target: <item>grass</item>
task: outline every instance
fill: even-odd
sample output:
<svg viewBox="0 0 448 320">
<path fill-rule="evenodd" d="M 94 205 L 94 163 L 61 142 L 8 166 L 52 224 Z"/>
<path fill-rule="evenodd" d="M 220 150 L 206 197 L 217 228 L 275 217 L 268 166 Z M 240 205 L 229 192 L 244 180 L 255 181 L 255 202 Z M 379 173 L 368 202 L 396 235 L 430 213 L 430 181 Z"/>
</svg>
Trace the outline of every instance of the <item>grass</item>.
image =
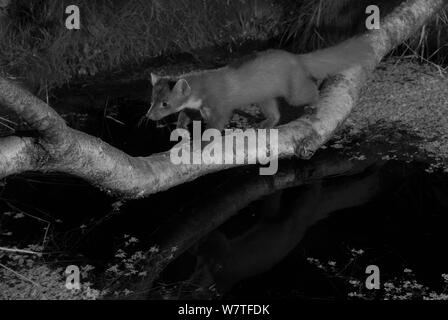
<svg viewBox="0 0 448 320">
<path fill-rule="evenodd" d="M 94 2 L 86 0 L 69 1 L 65 0 L 17 0 L 9 4 L 7 11 L 3 10 L 3 24 L 0 30 L 0 75 L 14 75 L 40 93 L 65 84 L 74 79 L 117 71 L 128 65 L 138 66 L 152 58 L 180 53 L 189 53 L 195 56 L 201 49 L 219 46 L 223 48 L 246 41 L 270 39 L 277 36 L 282 36 L 284 44 L 293 44 L 293 49 L 300 52 L 313 50 L 334 43 L 364 30 L 364 8 L 371 3 L 367 0 L 304 0 L 300 1 L 282 0 L 234 0 L 230 1 L 214 0 L 201 1 L 179 0 L 151 0 L 147 1 L 99 0 Z M 396 53 L 415 56 L 441 64 L 446 63 L 448 18 L 446 10 L 439 13 L 432 23 L 424 27 L 419 34 L 405 43 Z M 65 25 L 65 7 L 70 4 L 78 4 L 81 14 L 81 30 L 66 30 Z M 383 17 L 390 12 L 401 0 L 383 0 L 378 2 Z"/>
<path fill-rule="evenodd" d="M 292 41 L 296 50 L 301 51 L 310 51 L 342 40 L 348 37 L 365 31 L 364 21 L 366 16 L 364 12 L 365 8 L 372 3 L 368 0 L 341 0 L 337 1 L 319 0 L 303 0 L 292 10 L 298 14 L 293 14 L 289 19 L 283 39 L 284 42 Z M 394 55 L 411 55 L 422 61 L 431 61 L 441 65 L 447 63 L 448 41 L 448 5 L 445 9 L 439 12 L 431 22 L 420 29 L 418 33 L 390 54 Z M 380 7 L 381 19 L 391 12 L 391 11 L 404 0 L 382 0 L 375 3 Z"/>
<path fill-rule="evenodd" d="M 94 75 L 98 73 L 115 69 L 125 64 L 139 64 L 149 58 L 178 52 L 191 52 L 197 49 L 221 44 L 238 42 L 242 39 L 267 39 L 275 35 L 278 30 L 279 13 L 272 1 L 248 0 L 225 1 L 219 0 L 197 1 L 180 0 L 121 1 L 102 0 L 93 2 L 85 0 L 72 1 L 44 0 L 30 2 L 26 0 L 19 0 L 9 5 L 9 22 L 0 32 L 3 45 L 0 49 L 2 72 L 25 78 L 34 85 L 40 88 L 58 86 L 78 76 Z M 69 4 L 75 4 L 79 6 L 81 14 L 81 30 L 68 30 L 64 27 L 65 19 L 64 8 Z"/>
</svg>

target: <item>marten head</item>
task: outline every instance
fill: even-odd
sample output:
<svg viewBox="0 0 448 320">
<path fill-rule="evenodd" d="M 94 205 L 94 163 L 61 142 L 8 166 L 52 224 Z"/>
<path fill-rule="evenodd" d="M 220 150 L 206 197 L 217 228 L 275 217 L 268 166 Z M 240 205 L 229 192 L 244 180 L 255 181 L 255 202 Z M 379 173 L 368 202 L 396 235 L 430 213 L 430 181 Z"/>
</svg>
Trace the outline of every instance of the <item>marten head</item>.
<svg viewBox="0 0 448 320">
<path fill-rule="evenodd" d="M 186 107 L 190 99 L 192 90 L 187 80 L 182 78 L 176 79 L 161 77 L 151 73 L 152 90 L 151 105 L 146 115 L 150 120 L 159 120 L 169 115 L 180 111 Z"/>
</svg>

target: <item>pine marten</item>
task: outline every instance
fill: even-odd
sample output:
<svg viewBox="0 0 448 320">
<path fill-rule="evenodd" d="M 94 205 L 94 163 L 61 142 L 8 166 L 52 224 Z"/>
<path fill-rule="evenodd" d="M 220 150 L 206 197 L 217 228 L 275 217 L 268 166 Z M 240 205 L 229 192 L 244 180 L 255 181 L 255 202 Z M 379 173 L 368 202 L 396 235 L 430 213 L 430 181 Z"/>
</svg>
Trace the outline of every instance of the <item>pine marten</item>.
<svg viewBox="0 0 448 320">
<path fill-rule="evenodd" d="M 179 112 L 177 127 L 185 128 L 191 121 L 184 109 L 198 109 L 208 128 L 223 129 L 230 119 L 233 111 L 251 104 L 258 104 L 266 119 L 258 125 L 262 128 L 270 128 L 275 126 L 280 118 L 277 98 L 284 98 L 289 105 L 294 106 L 312 105 L 318 100 L 318 88 L 317 81 L 324 79 L 356 64 L 360 64 L 368 60 L 373 51 L 364 38 L 352 38 L 335 46 L 305 54 L 295 54 L 281 50 L 270 50 L 257 53 L 253 58 L 238 65 L 231 64 L 222 68 L 191 73 L 173 77 L 161 77 L 151 73 L 151 81 L 153 86 L 151 106 L 146 115 L 149 119 L 159 120 L 171 114 Z"/>
</svg>

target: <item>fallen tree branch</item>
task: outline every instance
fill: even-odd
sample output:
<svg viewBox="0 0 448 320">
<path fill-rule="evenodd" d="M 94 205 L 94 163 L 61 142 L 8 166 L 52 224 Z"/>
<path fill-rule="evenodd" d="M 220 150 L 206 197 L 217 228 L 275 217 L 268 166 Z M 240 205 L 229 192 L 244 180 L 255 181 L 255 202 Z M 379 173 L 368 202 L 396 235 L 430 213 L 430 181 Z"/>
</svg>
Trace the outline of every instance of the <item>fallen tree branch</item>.
<svg viewBox="0 0 448 320">
<path fill-rule="evenodd" d="M 9 137 L 0 139 L 0 178 L 26 171 L 36 171 L 45 172 L 56 171 L 75 175 L 99 187 L 108 193 L 127 198 L 143 197 L 195 179 L 203 175 L 240 165 L 171 164 L 169 151 L 146 157 L 132 157 L 96 138 L 68 127 L 60 116 L 48 105 L 8 80 L 0 78 L 0 105 L 22 117 L 37 134 L 34 138 Z M 321 93 L 320 99 L 312 115 L 301 118 L 279 127 L 279 158 L 297 157 L 308 159 L 329 139 L 345 120 L 357 102 L 360 90 L 367 75 L 389 51 L 409 37 L 443 6 L 445 0 L 409 0 L 400 6 L 382 22 L 381 29 L 366 34 L 360 37 L 372 46 L 374 53 L 371 60 L 363 66 L 356 66 L 327 81 Z M 249 154 L 256 152 L 255 148 L 248 148 L 245 152 L 247 158 Z M 225 152 L 234 154 L 232 149 Z"/>
</svg>

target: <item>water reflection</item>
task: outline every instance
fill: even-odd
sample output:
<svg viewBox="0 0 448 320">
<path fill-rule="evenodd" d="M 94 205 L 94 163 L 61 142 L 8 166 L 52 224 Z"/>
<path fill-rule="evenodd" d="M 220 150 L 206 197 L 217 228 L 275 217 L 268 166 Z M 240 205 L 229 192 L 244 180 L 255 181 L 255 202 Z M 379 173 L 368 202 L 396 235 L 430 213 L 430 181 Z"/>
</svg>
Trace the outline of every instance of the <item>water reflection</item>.
<svg viewBox="0 0 448 320">
<path fill-rule="evenodd" d="M 143 200 L 126 202 L 118 212 L 110 212 L 112 199 L 81 181 L 55 176 L 21 176 L 10 178 L 3 189 L 0 204 L 3 210 L 11 210 L 11 205 L 30 214 L 51 221 L 55 229 L 51 237 L 56 245 L 63 245 L 64 250 L 83 255 L 83 260 L 98 267 L 100 274 L 113 262 L 114 254 L 125 233 L 140 239 L 138 250 L 147 250 L 155 244 L 161 251 L 146 263 L 147 277 L 124 278 L 123 287 L 135 292 L 129 298 L 159 298 L 163 296 L 158 290 L 165 283 L 184 283 L 191 286 L 177 298 L 206 298 L 215 297 L 214 287 L 224 297 L 244 295 L 266 297 L 269 290 L 277 290 L 287 297 L 292 297 L 291 289 L 303 288 L 303 278 L 308 278 L 314 287 L 319 275 L 310 275 L 310 269 L 301 269 L 301 250 L 316 250 L 323 257 L 333 257 L 339 250 L 335 242 L 349 242 L 361 238 L 362 248 L 370 247 L 393 246 L 389 253 L 379 250 L 371 256 L 374 260 L 381 256 L 383 266 L 400 266 L 400 259 L 420 267 L 423 275 L 436 283 L 448 267 L 440 253 L 445 251 L 444 243 L 448 240 L 445 227 L 448 222 L 448 182 L 447 175 L 443 173 L 429 175 L 425 170 L 427 164 L 417 162 L 408 164 L 403 161 L 382 161 L 376 148 L 366 148 L 366 160 L 360 161 L 327 150 L 319 153 L 310 161 L 283 161 L 279 163 L 279 172 L 274 176 L 259 176 L 257 168 L 240 168 L 203 177 L 192 183 L 180 186 Z M 41 225 L 27 227 L 22 220 L 13 233 L 20 240 L 33 236 L 41 241 Z M 326 287 L 320 283 L 313 292 L 320 296 Z M 275 288 L 277 282 L 288 282 L 287 287 Z M 330 221 L 332 225 L 330 229 L 321 228 Z M 301 279 L 293 278 L 300 273 Z M 63 223 L 55 222 L 59 218 Z"/>
<path fill-rule="evenodd" d="M 363 161 L 352 161 L 345 157 L 336 155 L 322 154 L 311 161 L 306 162 L 288 161 L 281 164 L 279 173 L 274 176 L 251 175 L 244 181 L 239 180 L 238 184 L 232 181 L 219 186 L 209 198 L 195 205 L 181 219 L 177 219 L 174 224 L 166 226 L 159 230 L 156 242 L 160 247 L 160 256 L 147 267 L 154 272 L 150 276 L 135 284 L 134 291 L 141 292 L 150 287 L 161 271 L 188 250 L 196 259 L 195 267 L 188 281 L 197 287 L 208 288 L 214 284 L 220 293 L 225 293 L 241 280 L 263 273 L 277 264 L 300 242 L 309 227 L 328 216 L 332 212 L 349 207 L 358 206 L 370 200 L 380 192 L 380 180 L 378 176 L 378 169 L 384 163 L 374 158 Z M 238 232 L 234 230 L 242 227 L 237 224 L 230 233 L 222 231 L 220 227 L 230 219 L 240 214 L 243 209 L 256 202 L 256 219 Z"/>
<path fill-rule="evenodd" d="M 321 180 L 312 183 L 302 188 L 295 188 L 284 195 L 285 191 L 279 191 L 274 194 L 264 198 L 259 205 L 261 218 L 252 227 L 241 234 L 231 238 L 226 236 L 223 232 L 215 231 L 205 239 L 203 243 L 196 252 L 198 258 L 198 266 L 193 277 L 192 282 L 206 288 L 215 283 L 219 292 L 225 293 L 240 281 L 268 271 L 286 257 L 297 245 L 301 241 L 309 227 L 313 226 L 317 222 L 327 217 L 331 213 L 345 208 L 359 206 L 371 200 L 380 192 L 378 172 L 374 171 L 366 175 L 354 176 L 344 179 L 337 179 L 328 183 Z"/>
</svg>

